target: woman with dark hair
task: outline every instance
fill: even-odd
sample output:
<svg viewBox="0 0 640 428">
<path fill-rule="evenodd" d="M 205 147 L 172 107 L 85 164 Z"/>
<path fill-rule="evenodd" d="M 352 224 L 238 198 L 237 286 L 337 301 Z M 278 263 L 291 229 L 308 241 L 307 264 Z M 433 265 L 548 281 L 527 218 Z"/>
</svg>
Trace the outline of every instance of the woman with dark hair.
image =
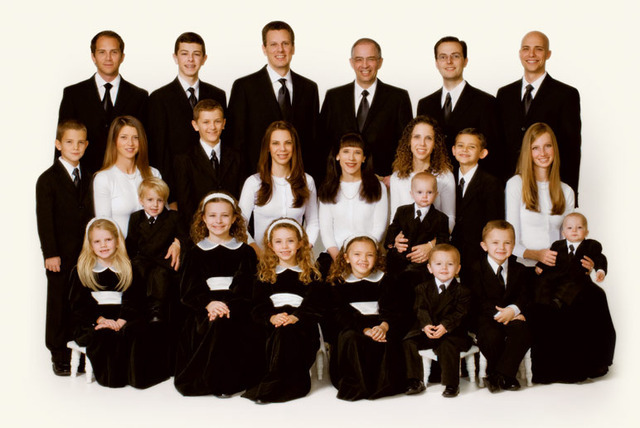
<svg viewBox="0 0 640 428">
<path fill-rule="evenodd" d="M 239 205 L 247 223 L 253 214 L 254 235 L 257 241 L 250 244 L 257 250 L 261 252 L 262 238 L 269 224 L 274 220 L 281 217 L 294 218 L 298 223 L 303 224 L 312 246 L 319 233 L 317 200 L 315 184 L 313 178 L 304 172 L 300 144 L 297 132 L 291 124 L 285 121 L 275 121 L 268 127 L 262 141 L 257 173 L 247 178 L 242 189 Z"/>
</svg>

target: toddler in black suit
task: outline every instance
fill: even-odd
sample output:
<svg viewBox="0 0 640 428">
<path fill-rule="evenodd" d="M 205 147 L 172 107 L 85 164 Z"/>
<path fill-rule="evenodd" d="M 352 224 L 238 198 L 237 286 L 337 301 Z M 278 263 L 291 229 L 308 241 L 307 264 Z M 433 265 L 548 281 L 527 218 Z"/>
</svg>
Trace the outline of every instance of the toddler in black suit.
<svg viewBox="0 0 640 428">
<path fill-rule="evenodd" d="M 86 125 L 74 120 L 65 120 L 58 125 L 55 144 L 61 155 L 39 178 L 36 185 L 36 207 L 37 225 L 46 269 L 47 283 L 46 344 L 52 355 L 53 370 L 56 375 L 66 376 L 70 374 L 70 355 L 65 343 L 72 339 L 71 312 L 68 301 L 70 272 L 77 262 L 82 245 L 85 225 L 93 216 L 93 204 L 91 200 L 91 177 L 80 164 L 80 160 L 83 156 L 88 145 Z"/>
<path fill-rule="evenodd" d="M 142 181 L 139 187 L 139 200 L 144 209 L 134 212 L 130 217 L 126 242 L 127 251 L 131 259 L 135 282 L 145 284 L 150 322 L 157 322 L 162 321 L 166 314 L 172 294 L 178 296 L 177 290 L 172 290 L 172 284 L 178 284 L 177 272 L 180 265 L 181 246 L 187 244 L 187 236 L 176 211 L 166 210 L 164 208 L 169 196 L 169 189 L 166 183 L 158 178 L 152 177 Z"/>
</svg>

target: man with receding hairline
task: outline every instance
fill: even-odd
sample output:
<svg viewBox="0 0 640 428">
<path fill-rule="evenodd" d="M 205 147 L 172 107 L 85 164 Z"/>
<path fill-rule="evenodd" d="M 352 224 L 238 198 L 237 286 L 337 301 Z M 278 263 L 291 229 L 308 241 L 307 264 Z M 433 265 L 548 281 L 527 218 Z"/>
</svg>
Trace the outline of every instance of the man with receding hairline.
<svg viewBox="0 0 640 428">
<path fill-rule="evenodd" d="M 543 122 L 549 125 L 556 135 L 559 151 L 561 180 L 573 188 L 577 202 L 581 149 L 581 128 L 579 92 L 575 88 L 553 79 L 546 71 L 546 62 L 551 56 L 548 37 L 540 31 L 531 31 L 523 37 L 519 53 L 520 60 L 524 69 L 523 78 L 499 89 L 497 95 L 498 106 L 503 129 L 505 149 L 504 157 L 506 172 L 509 176 L 514 174 L 524 134 L 528 127 L 537 122 Z"/>
</svg>

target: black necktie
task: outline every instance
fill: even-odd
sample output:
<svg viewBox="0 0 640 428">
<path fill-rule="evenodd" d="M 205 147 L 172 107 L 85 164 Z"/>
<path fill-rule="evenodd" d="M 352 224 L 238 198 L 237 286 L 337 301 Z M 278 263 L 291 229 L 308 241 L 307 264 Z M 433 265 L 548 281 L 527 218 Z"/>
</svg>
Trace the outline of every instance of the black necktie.
<svg viewBox="0 0 640 428">
<path fill-rule="evenodd" d="M 195 95 L 195 90 L 193 87 L 189 87 L 188 89 L 189 95 L 188 99 L 192 109 L 194 108 L 197 103 L 197 99 Z"/>
<path fill-rule="evenodd" d="M 573 259 L 575 256 L 575 248 L 571 243 L 569 246 L 569 255 L 570 259 Z"/>
<path fill-rule="evenodd" d="M 464 188 L 465 182 L 464 178 L 461 178 L 458 185 L 457 190 L 460 199 L 462 199 L 464 195 Z"/>
<path fill-rule="evenodd" d="M 78 168 L 74 168 L 72 173 L 73 177 L 73 182 L 76 188 L 79 188 L 80 184 L 80 177 L 79 170 Z"/>
<path fill-rule="evenodd" d="M 109 118 L 111 117 L 111 114 L 113 110 L 113 105 L 111 97 L 110 90 L 112 88 L 112 84 L 108 83 L 107 82 L 104 86 L 105 90 L 105 94 L 103 100 L 103 107 Z"/>
<path fill-rule="evenodd" d="M 422 215 L 422 213 L 420 209 L 419 209 L 417 210 L 416 211 L 416 217 L 414 217 L 418 220 L 420 220 Z"/>
<path fill-rule="evenodd" d="M 531 84 L 526 85 L 526 90 L 523 99 L 524 112 L 526 116 L 527 115 L 531 105 L 532 99 L 532 95 L 531 95 L 534 88 Z"/>
<path fill-rule="evenodd" d="M 442 295 L 442 292 L 443 294 L 445 290 L 445 286 L 444 284 L 440 284 L 439 288 Z"/>
<path fill-rule="evenodd" d="M 452 102 L 450 93 L 447 93 L 444 104 L 443 109 L 443 113 L 445 122 L 447 122 L 451 114 L 452 110 Z"/>
<path fill-rule="evenodd" d="M 503 266 L 499 266 L 497 272 L 497 278 L 500 284 L 504 287 L 506 287 L 506 284 L 504 278 L 502 274 L 503 270 Z"/>
<path fill-rule="evenodd" d="M 155 217 L 149 217 L 148 221 L 150 226 L 151 226 L 155 223 L 156 219 Z"/>
<path fill-rule="evenodd" d="M 215 173 L 217 174 L 219 166 L 219 160 L 214 149 L 212 149 L 211 154 L 210 161 Z"/>
<path fill-rule="evenodd" d="M 362 94 L 362 99 L 360 103 L 358 108 L 356 117 L 359 131 L 362 132 L 366 119 L 370 107 L 367 98 L 369 94 L 368 90 L 363 90 L 361 94 Z"/>
<path fill-rule="evenodd" d="M 290 94 L 286 85 L 287 78 L 282 78 L 278 80 L 281 84 L 281 88 L 278 92 L 278 103 L 280 107 L 281 112 L 285 120 L 290 120 L 291 111 L 292 107 L 291 103 Z"/>
</svg>

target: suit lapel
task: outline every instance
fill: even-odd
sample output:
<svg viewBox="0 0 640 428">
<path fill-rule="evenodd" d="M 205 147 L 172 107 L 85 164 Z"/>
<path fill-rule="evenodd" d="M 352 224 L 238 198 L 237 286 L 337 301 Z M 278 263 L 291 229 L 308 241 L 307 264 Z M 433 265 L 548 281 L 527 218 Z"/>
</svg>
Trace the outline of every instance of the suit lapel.
<svg viewBox="0 0 640 428">
<path fill-rule="evenodd" d="M 550 86 L 553 86 L 553 80 L 549 74 L 547 74 L 536 93 L 536 95 L 533 99 L 527 116 L 528 117 L 536 114 L 538 109 L 540 105 L 548 105 L 552 102 L 549 98 L 553 95 L 549 89 Z"/>
<path fill-rule="evenodd" d="M 386 103 L 386 99 L 388 98 L 388 94 L 386 85 L 378 79 L 377 83 L 377 87 L 368 113 L 363 127 L 363 132 L 367 129 L 370 124 L 375 118 L 376 114 L 383 109 L 383 107 Z M 355 110 L 354 112 L 354 119 L 355 117 Z M 354 105 L 353 101 L 351 104 Z"/>
<path fill-rule="evenodd" d="M 171 82 L 172 95 L 174 102 L 178 105 L 181 110 L 188 111 L 192 111 L 191 106 L 184 90 L 177 77 L 176 77 L 172 83 Z M 202 84 L 200 90 L 198 101 L 203 100 Z"/>
<path fill-rule="evenodd" d="M 260 93 L 255 99 L 263 99 L 267 106 L 271 106 L 268 108 L 278 113 L 276 114 L 281 121 L 283 119 L 274 89 L 267 70 L 266 64 L 261 71 L 260 81 L 258 87 L 254 89 Z M 292 100 L 292 107 L 293 105 L 293 98 Z M 294 91 L 295 94 L 295 88 Z"/>
<path fill-rule="evenodd" d="M 194 149 L 194 162 L 200 170 L 213 180 L 217 182 L 214 172 L 213 168 L 211 164 L 209 154 L 204 151 L 202 146 L 199 141 L 197 145 Z"/>
</svg>

